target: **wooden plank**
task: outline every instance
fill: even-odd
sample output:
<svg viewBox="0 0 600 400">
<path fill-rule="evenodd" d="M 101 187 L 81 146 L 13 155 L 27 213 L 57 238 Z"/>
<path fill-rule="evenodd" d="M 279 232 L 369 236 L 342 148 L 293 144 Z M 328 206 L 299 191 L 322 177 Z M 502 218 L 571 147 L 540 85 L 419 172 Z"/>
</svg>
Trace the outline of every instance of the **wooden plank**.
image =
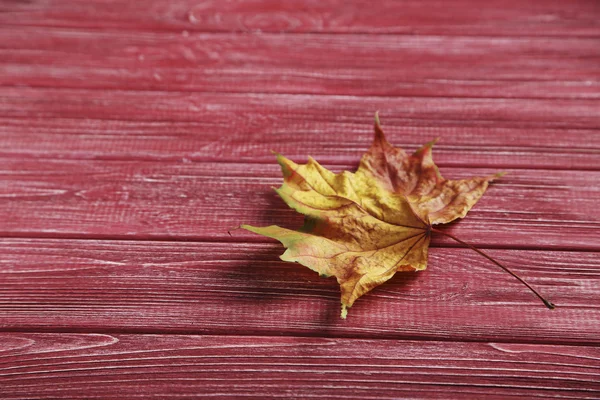
<svg viewBox="0 0 600 400">
<path fill-rule="evenodd" d="M 597 379 L 600 362 L 599 348 L 570 346 L 555 346 L 515 343 L 472 343 L 272 337 L 190 336 L 78 334 L 38 334 L 16 333 L 1 335 L 0 354 L 0 393 L 4 399 L 45 398 L 63 399 L 81 397 L 83 392 L 86 398 L 182 398 L 186 397 L 337 398 L 375 399 L 420 398 L 485 398 L 495 399 L 518 398 L 597 398 L 600 394 L 600 385 Z"/>
<path fill-rule="evenodd" d="M 256 225 L 278 225 L 294 228 L 301 226 L 302 216 L 287 207 L 271 189 L 282 183 L 280 168 L 275 162 L 267 165 L 238 163 L 114 161 L 0 159 L 0 207 L 0 235 L 123 238 L 208 240 L 264 240 L 260 236 L 244 231 L 236 231 L 233 239 L 226 232 L 244 222 Z M 490 188 L 486 194 L 464 220 L 447 228 L 459 237 L 480 247 L 557 248 L 598 250 L 600 241 L 599 221 L 596 215 L 599 171 L 508 170 L 508 174 Z M 445 168 L 441 171 L 449 178 L 489 175 L 493 170 L 473 168 Z M 337 171 L 355 166 L 327 166 Z M 435 243 L 450 244 L 447 238 Z"/>
<path fill-rule="evenodd" d="M 329 120 L 315 120 L 299 115 L 294 118 L 277 118 L 273 115 L 239 119 L 230 114 L 232 122 L 207 120 L 191 121 L 123 121 L 53 118 L 0 118 L 0 156 L 17 158 L 91 160 L 138 160 L 142 161 L 262 163 L 273 164 L 274 158 L 271 151 L 275 150 L 295 160 L 305 160 L 308 154 L 324 164 L 355 166 L 372 142 L 372 116 L 361 121 L 339 121 L 332 116 Z M 600 136 L 595 129 L 523 128 L 518 127 L 498 128 L 491 126 L 443 126 L 434 121 L 406 121 L 382 116 L 389 141 L 412 152 L 426 141 L 440 138 L 435 147 L 435 161 L 441 167 L 482 167 L 500 170 L 512 168 L 539 169 L 600 170 Z"/>
<path fill-rule="evenodd" d="M 18 29 L 8 26 L 0 28 L 0 85 L 110 89 L 228 92 L 294 93 L 402 96 L 524 98 L 600 98 L 600 38 L 508 38 L 374 35 L 276 35 L 199 34 L 78 31 L 60 29 L 23 27 Z"/>
<path fill-rule="evenodd" d="M 266 0 L 204 1 L 182 0 L 175 2 L 167 0 L 138 1 L 134 4 L 117 0 L 107 1 L 98 0 L 77 3 L 65 0 L 0 3 L 0 25 L 12 25 L 59 26 L 63 27 L 132 30 L 193 30 L 215 32 L 302 32 L 371 33 L 469 35 L 497 35 L 520 36 L 526 35 L 575 36 L 600 36 L 599 18 L 600 7 L 596 1 L 574 0 L 567 3 L 536 0 L 521 2 L 514 0 L 493 0 L 474 6 L 471 1 L 463 0 L 448 2 L 432 0 L 380 1 L 375 7 L 360 0 L 324 0 L 305 2 L 279 2 Z"/>
<path fill-rule="evenodd" d="M 284 249 L 277 243 L 168 242 L 38 239 L 4 239 L 0 240 L 3 251 L 0 272 L 0 329 L 6 331 L 57 331 L 232 334 L 251 335 L 305 335 L 325 337 L 410 338 L 452 340 L 523 341 L 545 343 L 600 343 L 600 307 L 597 294 L 600 287 L 600 253 L 586 252 L 496 250 L 487 251 L 525 278 L 559 306 L 551 312 L 520 283 L 479 255 L 467 249 L 430 248 L 429 268 L 419 273 L 401 273 L 356 302 L 345 321 L 340 318 L 339 288 L 334 278 L 324 279 L 305 267 L 277 259 Z"/>
<path fill-rule="evenodd" d="M 437 125 L 459 127 L 494 127 L 599 129 L 600 123 L 597 99 L 493 99 L 459 98 L 385 97 L 327 96 L 252 93 L 242 94 L 129 91 L 99 91 L 68 89 L 54 89 L 3 87 L 0 91 L 0 115 L 4 117 L 35 118 L 69 118 L 164 122 L 169 121 L 211 121 L 215 124 L 228 124 L 232 133 L 241 125 L 260 124 L 263 120 L 328 121 L 371 123 L 375 111 L 380 110 L 389 126 L 400 126 L 409 123 L 416 125 L 430 125 L 433 120 Z"/>
</svg>

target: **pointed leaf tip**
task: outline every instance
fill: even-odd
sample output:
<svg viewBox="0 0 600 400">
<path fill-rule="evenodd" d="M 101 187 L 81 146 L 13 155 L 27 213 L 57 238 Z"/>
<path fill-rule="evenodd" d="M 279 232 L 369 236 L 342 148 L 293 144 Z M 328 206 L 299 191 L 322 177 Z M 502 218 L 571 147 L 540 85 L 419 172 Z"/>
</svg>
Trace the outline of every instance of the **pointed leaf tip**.
<svg viewBox="0 0 600 400">
<path fill-rule="evenodd" d="M 417 152 L 423 149 L 432 149 L 432 148 L 440 139 L 440 137 L 438 137 L 428 142 L 420 148 Z"/>
<path fill-rule="evenodd" d="M 346 319 L 347 318 L 348 310 L 347 306 L 344 304 L 342 304 L 341 311 L 341 317 L 342 319 Z"/>
<path fill-rule="evenodd" d="M 379 117 L 379 112 L 378 110 L 375 114 L 375 122 L 374 126 L 375 136 L 375 142 L 382 141 L 386 142 L 384 133 L 382 128 L 381 125 Z"/>
</svg>

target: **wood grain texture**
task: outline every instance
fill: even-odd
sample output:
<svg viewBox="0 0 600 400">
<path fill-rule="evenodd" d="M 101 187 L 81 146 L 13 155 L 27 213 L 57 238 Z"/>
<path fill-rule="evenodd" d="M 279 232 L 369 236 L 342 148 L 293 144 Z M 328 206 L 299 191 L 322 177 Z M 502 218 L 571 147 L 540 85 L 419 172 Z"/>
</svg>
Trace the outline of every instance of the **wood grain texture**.
<svg viewBox="0 0 600 400">
<path fill-rule="evenodd" d="M 244 223 L 259 225 L 276 224 L 292 228 L 301 227 L 302 216 L 287 207 L 270 188 L 281 185 L 281 173 L 277 164 L 249 164 L 182 161 L 178 163 L 131 161 L 30 160 L 0 159 L 0 174 L 3 184 L 0 188 L 1 235 L 34 236 L 45 235 L 80 237 L 209 240 L 267 240 L 249 232 L 238 230 L 232 239 L 226 231 Z M 599 177 L 598 171 L 507 170 L 508 174 L 492 186 L 464 221 L 450 225 L 448 229 L 467 242 L 481 246 L 524 247 L 599 250 L 600 236 L 599 221 L 596 214 L 598 190 L 593 184 Z M 445 168 L 441 171 L 449 178 L 490 175 L 494 170 L 473 168 Z M 337 166 L 324 165 L 336 170 L 353 169 L 353 165 Z M 438 243 L 452 243 L 441 239 Z"/>
<path fill-rule="evenodd" d="M 309 154 L 323 164 L 354 166 L 371 143 L 373 137 L 372 114 L 352 122 L 332 115 L 323 119 L 302 115 L 300 109 L 297 114 L 241 116 L 225 113 L 230 120 L 221 119 L 217 113 L 210 120 L 184 121 L 132 121 L 77 118 L 0 118 L 0 156 L 21 159 L 133 161 L 247 163 L 274 164 L 273 150 L 295 160 L 305 160 Z M 480 126 L 449 126 L 437 121 L 402 119 L 403 111 L 395 111 L 381 116 L 387 136 L 394 145 L 413 151 L 427 141 L 440 138 L 434 149 L 436 163 L 442 167 L 482 167 L 500 170 L 507 169 L 600 170 L 600 136 L 596 129 L 576 129 Z"/>
<path fill-rule="evenodd" d="M 0 24 L 7 25 L 63 26 L 61 27 L 131 30 L 194 30 L 212 32 L 309 32 L 415 34 L 516 36 L 600 36 L 600 6 L 594 0 L 572 0 L 567 3 L 538 0 L 523 2 L 515 0 L 494 0 L 474 5 L 472 1 L 464 0 L 445 2 L 430 0 L 383 1 L 374 4 L 359 0 L 319 0 L 284 2 L 268 0 L 234 1 L 154 0 L 131 3 L 116 0 L 108 1 L 97 0 L 78 3 L 66 0 L 7 2 L 0 4 Z"/>
<path fill-rule="evenodd" d="M 326 96 L 253 93 L 242 94 L 128 91 L 98 91 L 67 89 L 50 89 L 18 87 L 2 87 L 0 91 L 0 115 L 7 117 L 32 118 L 68 118 L 163 122 L 196 121 L 210 121 L 215 124 L 227 122 L 233 132 L 240 125 L 259 123 L 265 119 L 329 121 L 371 123 L 375 110 L 392 117 L 385 119 L 387 125 L 400 126 L 407 122 L 417 125 L 430 125 L 432 120 L 443 126 L 466 127 L 481 126 L 496 127 L 597 129 L 600 124 L 600 116 L 597 112 L 599 102 L 594 99 L 494 99 L 460 98 L 384 97 L 363 97 L 339 95 Z"/>
<path fill-rule="evenodd" d="M 489 250 L 490 254 L 530 281 L 559 306 L 551 312 L 520 283 L 477 254 L 467 249 L 434 248 L 430 250 L 429 269 L 419 273 L 398 273 L 393 279 L 362 298 L 351 308 L 347 321 L 340 318 L 339 288 L 334 279 L 323 279 L 306 267 L 279 261 L 283 248 L 277 243 L 199 243 L 38 239 L 1 239 L 0 244 L 3 250 L 0 297 L 0 329 L 23 331 L 151 332 L 174 333 L 304 335 L 324 337 L 358 337 L 509 341 L 519 340 L 528 342 L 598 344 L 600 337 L 600 257 L 598 252 Z"/>
<path fill-rule="evenodd" d="M 476 37 L 313 34 L 288 35 L 270 34 L 259 35 L 90 31 L 24 27 L 17 29 L 8 26 L 0 28 L 0 85 L 22 85 L 47 87 L 201 92 L 244 92 L 386 96 L 516 98 L 600 98 L 600 38 L 498 38 Z"/>
<path fill-rule="evenodd" d="M 373 4 L 358 0 L 281 1 L 261 0 L 156 0 L 125 1 L 0 0 L 0 399 L 197 397 L 346 398 L 600 398 L 600 220 L 597 215 L 600 175 L 600 7 L 599 1 L 491 0 L 487 2 L 423 0 L 383 1 Z M 400 274 L 358 301 L 345 321 L 340 319 L 339 288 L 334 279 L 322 279 L 305 267 L 280 261 L 280 244 L 241 230 L 226 232 L 241 223 L 299 227 L 302 220 L 269 190 L 282 179 L 270 151 L 278 151 L 301 163 L 309 154 L 333 170 L 354 169 L 371 140 L 373 115 L 378 109 L 390 141 L 410 151 L 439 136 L 435 157 L 445 177 L 458 178 L 504 170 L 510 173 L 492 186 L 466 219 L 444 228 L 480 247 L 525 278 L 559 306 L 550 312 L 521 284 L 477 254 L 438 237 L 433 241 L 428 269 L 418 274 Z"/>
<path fill-rule="evenodd" d="M 323 339 L 266 337 L 60 334 L 36 334 L 17 333 L 1 335 L 0 352 L 0 394 L 4 399 L 49 398 L 73 398 L 85 393 L 87 398 L 142 398 L 227 397 L 296 398 L 301 397 L 375 399 L 413 398 L 417 397 L 438 398 L 544 398 L 581 399 L 599 397 L 600 387 L 597 378 L 600 366 L 600 351 L 596 348 L 505 343 L 474 343 Z"/>
</svg>

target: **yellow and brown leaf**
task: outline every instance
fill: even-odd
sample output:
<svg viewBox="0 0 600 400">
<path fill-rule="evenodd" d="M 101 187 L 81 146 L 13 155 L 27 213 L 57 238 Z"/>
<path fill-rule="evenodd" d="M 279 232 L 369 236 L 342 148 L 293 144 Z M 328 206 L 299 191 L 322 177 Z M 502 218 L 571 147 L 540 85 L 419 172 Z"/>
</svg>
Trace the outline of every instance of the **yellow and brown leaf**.
<svg viewBox="0 0 600 400">
<path fill-rule="evenodd" d="M 409 157 L 403 150 L 393 147 L 387 142 L 376 117 L 374 144 L 363 157 L 356 173 L 345 171 L 336 175 L 310 158 L 307 164 L 299 165 L 280 155 L 276 157 L 282 169 L 284 182 L 277 192 L 290 207 L 306 216 L 304 226 L 298 231 L 275 226 L 261 227 L 242 225 L 245 229 L 279 240 L 287 249 L 280 258 L 285 261 L 301 263 L 324 276 L 335 276 L 341 288 L 342 318 L 359 297 L 388 280 L 398 271 L 416 271 L 425 269 L 432 224 L 445 223 L 464 216 L 481 196 L 494 176 L 455 181 L 442 178 L 431 157 L 431 142 Z"/>
<path fill-rule="evenodd" d="M 365 176 L 365 180 L 375 180 L 386 189 L 394 193 L 406 196 L 416 212 L 424 219 L 433 224 L 444 224 L 465 216 L 487 189 L 489 183 L 504 174 L 500 173 L 485 177 L 477 177 L 460 180 L 448 180 L 442 177 L 432 158 L 432 148 L 437 139 L 426 144 L 410 156 L 400 148 L 393 147 L 386 139 L 380 125 L 378 116 L 376 114 L 375 135 L 373 143 L 368 151 L 363 156 L 356 174 Z"/>
</svg>

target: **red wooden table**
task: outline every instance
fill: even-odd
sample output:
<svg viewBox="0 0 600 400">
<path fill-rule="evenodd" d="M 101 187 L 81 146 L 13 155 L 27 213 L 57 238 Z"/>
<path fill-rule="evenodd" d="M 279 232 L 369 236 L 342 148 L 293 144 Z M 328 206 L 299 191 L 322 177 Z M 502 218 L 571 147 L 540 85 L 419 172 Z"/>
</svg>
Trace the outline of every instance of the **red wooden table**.
<svg viewBox="0 0 600 400">
<path fill-rule="evenodd" d="M 503 0 L 485 2 L 421 0 L 367 2 L 334 0 L 300 2 L 155 0 L 135 1 L 5 0 L 0 5 L 0 399 L 178 397 L 463 398 L 600 398 L 600 51 L 600 3 L 594 0 L 556 2 Z M 226 232 L 239 224 L 299 226 L 302 220 L 269 189 L 282 181 L 270 149 L 302 163 L 309 154 L 334 171 L 353 169 L 372 139 L 372 117 L 378 109 L 390 141 L 409 150 L 440 136 L 434 155 L 445 177 L 456 178 L 507 170 L 508 174 L 493 185 L 464 221 L 450 225 L 447 231 L 489 252 L 545 293 L 559 307 L 551 312 L 513 278 L 473 252 L 440 238 L 433 240 L 428 270 L 417 274 L 400 274 L 358 301 L 345 321 L 339 318 L 339 289 L 334 279 L 322 279 L 305 267 L 279 261 L 280 243 L 243 231 Z"/>
</svg>

